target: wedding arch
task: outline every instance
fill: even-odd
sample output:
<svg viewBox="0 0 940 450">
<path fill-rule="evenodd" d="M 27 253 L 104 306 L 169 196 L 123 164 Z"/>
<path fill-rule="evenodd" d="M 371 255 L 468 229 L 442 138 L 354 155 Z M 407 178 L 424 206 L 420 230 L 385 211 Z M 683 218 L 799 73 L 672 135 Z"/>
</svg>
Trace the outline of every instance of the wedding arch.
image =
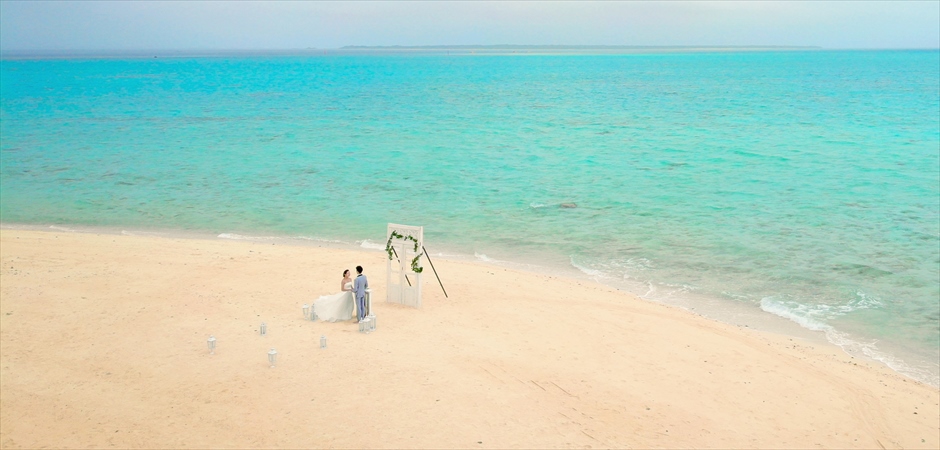
<svg viewBox="0 0 940 450">
<path fill-rule="evenodd" d="M 422 259 L 425 255 L 423 243 L 423 227 L 388 223 L 386 251 L 388 255 L 387 268 L 387 302 L 396 303 L 421 308 L 422 281 L 423 264 Z"/>
</svg>

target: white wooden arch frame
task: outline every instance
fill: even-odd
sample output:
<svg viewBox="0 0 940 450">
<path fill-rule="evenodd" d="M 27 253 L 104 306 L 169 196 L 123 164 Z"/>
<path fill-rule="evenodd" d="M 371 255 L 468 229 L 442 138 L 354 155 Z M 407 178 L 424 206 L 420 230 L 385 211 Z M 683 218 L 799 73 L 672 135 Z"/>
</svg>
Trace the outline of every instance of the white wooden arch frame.
<svg viewBox="0 0 940 450">
<path fill-rule="evenodd" d="M 420 308 L 422 292 L 422 275 L 424 254 L 423 239 L 423 227 L 388 223 L 386 237 L 389 256 L 387 260 L 387 295 L 386 302 L 395 303 Z"/>
</svg>

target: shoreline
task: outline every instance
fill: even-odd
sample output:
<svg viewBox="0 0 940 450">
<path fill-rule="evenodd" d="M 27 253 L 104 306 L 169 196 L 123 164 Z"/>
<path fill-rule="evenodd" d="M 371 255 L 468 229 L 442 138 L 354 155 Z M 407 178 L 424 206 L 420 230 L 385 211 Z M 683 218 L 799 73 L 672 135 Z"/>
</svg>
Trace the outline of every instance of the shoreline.
<svg viewBox="0 0 940 450">
<path fill-rule="evenodd" d="M 431 277 L 424 279 L 424 307 L 415 309 L 384 303 L 383 252 L 240 241 L 187 239 L 2 228 L 0 232 L 2 303 L 0 314 L 0 388 L 2 396 L 0 443 L 4 448 L 52 446 L 186 447 L 491 448 L 524 447 L 726 447 L 935 448 L 940 445 L 940 392 L 876 364 L 859 361 L 832 347 L 719 323 L 680 308 L 648 302 L 599 283 L 532 273 L 469 261 L 435 260 L 451 296 L 445 299 Z M 354 322 L 312 323 L 301 318 L 300 304 L 336 290 L 340 267 L 363 264 L 374 290 L 379 327 L 372 335 L 357 334 Z M 273 346 L 280 353 L 276 368 L 269 368 L 264 353 Z M 219 339 L 216 355 L 208 355 L 205 339 L 211 334 Z M 268 322 L 268 336 L 256 334 L 260 321 Z M 317 348 L 320 334 L 329 337 L 328 349 Z"/>
<path fill-rule="evenodd" d="M 940 375 L 937 370 L 912 367 L 906 364 L 904 357 L 878 350 L 874 355 L 863 343 L 849 339 L 841 343 L 834 342 L 829 333 L 841 337 L 834 328 L 812 328 L 802 325 L 798 321 L 764 309 L 759 305 L 754 305 L 693 293 L 681 287 L 658 297 L 647 295 L 655 289 L 650 284 L 650 291 L 643 295 L 646 284 L 612 279 L 583 268 L 571 261 L 568 267 L 553 267 L 526 262 L 489 258 L 486 254 L 430 253 L 434 260 L 440 259 L 481 264 L 527 272 L 536 275 L 562 277 L 585 282 L 593 282 L 654 304 L 677 307 L 718 323 L 770 333 L 789 338 L 797 338 L 810 344 L 829 346 L 839 349 L 849 356 L 882 365 L 909 379 L 936 388 L 940 388 Z M 72 225 L 45 225 L 0 223 L 0 229 L 68 232 L 177 239 L 263 243 L 305 247 L 319 247 L 350 251 L 385 252 L 382 244 L 371 240 L 347 241 L 304 236 L 252 235 L 233 233 L 214 233 L 173 229 L 129 230 L 123 227 L 107 227 Z"/>
</svg>

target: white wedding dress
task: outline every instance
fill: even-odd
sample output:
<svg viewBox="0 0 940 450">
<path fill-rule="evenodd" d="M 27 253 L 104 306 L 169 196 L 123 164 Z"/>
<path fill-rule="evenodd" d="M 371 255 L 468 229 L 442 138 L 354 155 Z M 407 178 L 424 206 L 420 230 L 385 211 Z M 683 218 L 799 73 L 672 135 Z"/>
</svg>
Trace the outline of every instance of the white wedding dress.
<svg viewBox="0 0 940 450">
<path fill-rule="evenodd" d="M 314 302 L 313 307 L 315 313 L 318 319 L 330 322 L 350 320 L 353 314 L 354 300 L 352 291 L 344 291 L 339 293 L 320 297 Z M 346 289 L 352 289 L 352 283 L 346 283 Z"/>
</svg>

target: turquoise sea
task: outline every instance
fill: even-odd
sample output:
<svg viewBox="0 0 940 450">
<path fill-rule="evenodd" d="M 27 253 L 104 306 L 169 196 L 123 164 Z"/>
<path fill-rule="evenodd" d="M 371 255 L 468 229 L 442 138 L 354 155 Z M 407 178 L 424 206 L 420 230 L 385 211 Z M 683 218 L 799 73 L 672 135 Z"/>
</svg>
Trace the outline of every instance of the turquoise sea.
<svg viewBox="0 0 940 450">
<path fill-rule="evenodd" d="M 836 51 L 517 56 L 387 55 L 255 56 L 77 59 L 5 59 L 0 62 L 0 219 L 4 226 L 68 226 L 332 240 L 368 246 L 383 243 L 386 222 L 424 225 L 430 251 L 574 271 L 654 300 L 682 297 L 687 305 L 715 303 L 797 323 L 850 351 L 880 360 L 901 372 L 936 385 L 940 371 L 940 51 Z"/>
</svg>

